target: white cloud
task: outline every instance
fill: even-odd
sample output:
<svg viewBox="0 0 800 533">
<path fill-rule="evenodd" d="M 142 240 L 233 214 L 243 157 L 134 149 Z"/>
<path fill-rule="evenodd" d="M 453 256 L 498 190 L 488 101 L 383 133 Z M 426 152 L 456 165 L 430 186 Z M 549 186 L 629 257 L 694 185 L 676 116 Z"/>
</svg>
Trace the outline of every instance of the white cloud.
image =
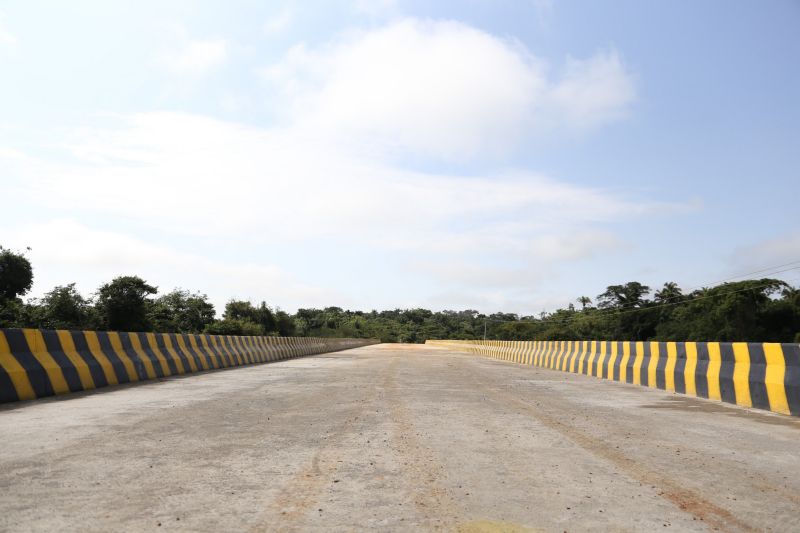
<svg viewBox="0 0 800 533">
<path fill-rule="evenodd" d="M 117 126 L 82 130 L 69 144 L 72 163 L 38 161 L 27 178 L 25 194 L 43 212 L 62 210 L 68 205 L 82 206 L 70 216 L 131 221 L 140 232 L 173 242 L 197 240 L 222 244 L 234 239 L 239 247 L 274 251 L 300 243 L 308 251 L 318 246 L 347 247 L 366 255 L 393 254 L 400 258 L 396 268 L 413 276 L 459 290 L 493 291 L 491 302 L 504 303 L 510 294 L 533 290 L 565 263 L 618 252 L 623 243 L 597 225 L 636 217 L 652 209 L 652 204 L 640 203 L 596 188 L 580 187 L 530 172 L 500 173 L 484 177 L 435 174 L 406 170 L 357 152 L 343 150 L 334 140 L 303 136 L 295 129 L 264 129 L 192 115 L 172 113 L 147 113 L 119 116 Z M 64 266 L 82 255 L 82 265 L 74 270 L 98 280 L 127 271 L 148 273 L 156 265 L 177 265 L 153 272 L 152 281 L 166 286 L 181 285 L 212 291 L 221 278 L 229 291 L 219 286 L 218 294 L 261 297 L 290 308 L 318 302 L 314 290 L 295 290 L 303 281 L 284 282 L 265 257 L 263 265 L 235 269 L 208 259 L 216 254 L 212 247 L 176 257 L 165 247 L 152 248 L 148 241 L 129 243 L 125 238 L 90 234 L 91 226 L 74 231 L 85 238 L 57 232 L 40 246 L 53 254 L 39 268 L 64 273 Z M 392 306 L 393 302 L 355 301 L 359 307 Z M 185 281 L 184 271 L 195 273 L 193 285 Z M 325 261 L 327 256 L 313 255 L 313 260 Z M 349 301 L 341 295 L 336 302 Z"/>
<path fill-rule="evenodd" d="M 748 278 L 775 277 L 793 282 L 794 285 L 800 285 L 800 230 L 746 246 L 738 247 L 731 255 L 730 263 L 732 267 L 731 272 L 737 275 L 749 272 L 756 272 Z M 782 271 L 776 274 L 770 274 L 777 271 Z"/>
<path fill-rule="evenodd" d="M 628 105 L 635 97 L 635 90 L 631 77 L 627 74 L 617 53 L 610 52 L 599 54 L 587 60 L 568 59 L 562 78 L 552 89 L 551 97 L 560 116 L 572 126 L 583 129 L 596 126 L 624 116 Z"/>
<path fill-rule="evenodd" d="M 26 154 L 14 148 L 8 147 L 0 146 L 0 159 L 17 160 L 22 160 L 27 159 Z"/>
<path fill-rule="evenodd" d="M 238 298 L 276 302 L 301 300 L 323 306 L 331 301 L 346 301 L 345 297 L 335 291 L 307 285 L 281 269 L 270 265 L 226 261 L 215 254 L 200 254 L 177 251 L 176 247 L 154 244 L 123 233 L 91 228 L 72 219 L 57 219 L 51 221 L 18 227 L 4 244 L 13 248 L 32 247 L 29 256 L 35 267 L 35 295 L 39 296 L 54 286 L 75 282 L 84 294 L 89 295 L 101 284 L 121 275 L 138 275 L 159 286 L 161 294 L 178 287 L 207 293 L 220 313 L 229 298 Z"/>
<path fill-rule="evenodd" d="M 353 0 L 352 5 L 355 12 L 357 13 L 375 17 L 397 14 L 398 8 L 398 0 Z"/>
<path fill-rule="evenodd" d="M 568 63 L 561 78 L 550 76 L 548 67 L 515 42 L 501 39 L 459 23 L 404 20 L 376 30 L 354 33 L 323 48 L 296 47 L 262 74 L 284 95 L 275 105 L 287 107 L 283 125 L 265 128 L 170 111 L 104 116 L 102 126 L 80 129 L 62 143 L 68 157 L 40 158 L 20 166 L 26 186 L 21 195 L 42 213 L 57 213 L 68 220 L 42 224 L 19 232 L 22 245 L 34 245 L 38 272 L 50 272 L 41 289 L 82 277 L 91 289 L 102 281 L 131 270 L 164 287 L 180 286 L 207 291 L 218 301 L 231 296 L 262 298 L 288 308 L 333 303 L 365 308 L 395 306 L 396 300 L 376 300 L 364 289 L 360 300 L 347 300 L 367 283 L 382 290 L 386 280 L 351 279 L 364 258 L 384 257 L 393 274 L 434 295 L 474 293 L 474 301 L 518 305 L 565 264 L 619 251 L 624 244 L 603 225 L 634 217 L 660 206 L 529 171 L 488 171 L 479 176 L 412 170 L 398 162 L 397 154 L 467 160 L 475 154 L 499 155 L 528 135 L 595 128 L 620 116 L 634 97 L 630 78 L 614 52 Z M 225 60 L 225 41 L 207 41 L 205 46 L 187 46 L 167 61 L 175 71 L 200 73 Z M 296 254 L 327 273 L 326 284 L 342 289 L 339 294 L 328 293 L 275 267 L 277 251 L 288 256 Z M 217 259 L 220 247 L 262 251 L 245 264 Z M 96 220 L 124 221 L 126 230 L 98 229 Z M 353 262 L 339 264 L 338 249 L 355 250 Z M 184 252 L 162 243 L 201 243 Z M 397 295 L 397 288 L 391 298 L 421 298 L 419 294 Z"/>
<path fill-rule="evenodd" d="M 204 74 L 219 66 L 226 60 L 228 53 L 228 45 L 226 41 L 221 39 L 213 40 L 198 40 L 188 41 L 178 49 L 162 53 L 159 60 L 162 65 L 173 73 L 195 75 Z"/>
<path fill-rule="evenodd" d="M 567 60 L 562 79 L 552 79 L 545 63 L 531 54 L 517 41 L 505 40 L 457 22 L 407 19 L 373 30 L 348 34 L 334 44 L 314 49 L 298 44 L 282 61 L 261 70 L 263 78 L 285 96 L 279 105 L 288 110 L 288 120 L 300 127 L 333 134 L 383 150 L 402 151 L 438 158 L 461 159 L 505 154 L 527 135 L 562 130 L 582 130 L 620 118 L 636 96 L 633 83 L 616 52 L 602 53 L 585 60 Z"/>
<path fill-rule="evenodd" d="M 3 22 L 4 16 L 2 12 L 0 12 L 0 46 L 4 45 L 12 47 L 18 45 L 18 40 L 15 35 L 6 29 L 5 28 Z"/>
<path fill-rule="evenodd" d="M 293 14 L 291 10 L 285 7 L 284 9 L 266 21 L 263 26 L 264 32 L 269 35 L 272 35 L 280 33 L 287 29 L 293 20 Z"/>
<path fill-rule="evenodd" d="M 37 197 L 58 205 L 66 199 L 80 200 L 88 192 L 95 201 L 86 209 L 134 216 L 183 234 L 223 234 L 293 218 L 298 220 L 281 233 L 289 239 L 359 230 L 359 241 L 372 236 L 389 246 L 419 246 L 442 237 L 437 229 L 444 223 L 480 223 L 482 239 L 495 242 L 534 231 L 605 221 L 636 214 L 647 208 L 601 190 L 571 185 L 532 173 L 503 173 L 479 178 L 408 171 L 358 153 L 343 151 L 336 141 L 304 136 L 293 130 L 268 130 L 191 115 L 172 113 L 142 113 L 122 117 L 118 128 L 85 129 L 69 145 L 75 162 L 42 168 L 30 182 Z M 131 204 L 128 186 L 134 182 L 139 190 L 159 191 L 144 203 Z M 212 229 L 200 224 L 211 211 L 222 213 Z M 382 234 L 386 229 L 393 229 L 390 240 Z M 447 241 L 452 249 L 460 240 Z M 475 232 L 470 231 L 469 242 L 474 242 Z M 271 203 L 268 211 L 263 210 L 264 202 Z M 175 208 L 192 205 L 192 210 Z"/>
</svg>

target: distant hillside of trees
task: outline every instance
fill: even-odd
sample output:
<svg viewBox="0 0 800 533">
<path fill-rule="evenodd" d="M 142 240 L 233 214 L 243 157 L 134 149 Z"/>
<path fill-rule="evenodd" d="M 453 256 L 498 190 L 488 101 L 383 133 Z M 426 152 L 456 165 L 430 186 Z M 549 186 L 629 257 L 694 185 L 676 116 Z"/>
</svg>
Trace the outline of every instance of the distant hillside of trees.
<svg viewBox="0 0 800 533">
<path fill-rule="evenodd" d="M 267 305 L 238 300 L 228 301 L 220 319 L 205 294 L 178 289 L 163 294 L 138 276 L 120 276 L 102 285 L 89 297 L 80 294 L 73 284 L 55 287 L 41 298 L 22 301 L 33 285 L 33 268 L 25 254 L 0 247 L 0 327 L 29 327 L 51 329 L 77 329 L 259 335 L 375 338 L 385 342 L 423 342 L 427 339 L 480 339 L 507 340 L 640 340 L 800 342 L 800 290 L 780 280 L 767 278 L 730 282 L 685 293 L 675 283 L 669 282 L 656 290 L 637 282 L 609 286 L 595 298 L 581 296 L 566 308 L 536 316 L 523 316 L 507 313 L 482 314 L 474 310 L 433 312 L 422 308 L 362 312 L 333 307 L 321 309 L 300 309 L 293 315 Z"/>
</svg>

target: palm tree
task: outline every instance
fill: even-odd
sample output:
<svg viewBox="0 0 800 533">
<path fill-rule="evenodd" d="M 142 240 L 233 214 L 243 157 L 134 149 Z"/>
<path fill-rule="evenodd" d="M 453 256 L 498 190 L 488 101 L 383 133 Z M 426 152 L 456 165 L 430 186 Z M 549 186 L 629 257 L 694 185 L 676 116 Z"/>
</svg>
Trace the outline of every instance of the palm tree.
<svg viewBox="0 0 800 533">
<path fill-rule="evenodd" d="M 655 301 L 661 303 L 681 301 L 683 294 L 681 290 L 675 282 L 666 282 L 662 289 L 657 291 L 654 296 Z"/>
<path fill-rule="evenodd" d="M 582 306 L 582 310 L 585 310 L 587 306 L 591 305 L 592 299 L 586 296 L 582 296 L 577 299 L 577 302 L 581 304 Z"/>
</svg>

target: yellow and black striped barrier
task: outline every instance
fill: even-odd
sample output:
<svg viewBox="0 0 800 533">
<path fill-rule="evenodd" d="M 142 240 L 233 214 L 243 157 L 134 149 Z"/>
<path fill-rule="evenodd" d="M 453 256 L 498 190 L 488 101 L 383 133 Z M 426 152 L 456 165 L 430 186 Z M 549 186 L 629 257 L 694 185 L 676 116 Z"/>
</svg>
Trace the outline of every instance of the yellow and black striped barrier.
<svg viewBox="0 0 800 533">
<path fill-rule="evenodd" d="M 273 361 L 358 347 L 378 343 L 373 339 L 336 339 L 301 337 L 267 337 L 162 333 L 141 333 L 20 329 L 0 329 L 0 403 L 37 398 L 200 371 Z"/>
<path fill-rule="evenodd" d="M 725 342 L 676 342 L 578 341 L 491 341 L 469 340 L 428 340 L 427 344 L 449 346 L 481 355 L 529 365 L 595 376 L 611 380 L 635 384 L 787 414 L 800 416 L 800 344 Z"/>
</svg>

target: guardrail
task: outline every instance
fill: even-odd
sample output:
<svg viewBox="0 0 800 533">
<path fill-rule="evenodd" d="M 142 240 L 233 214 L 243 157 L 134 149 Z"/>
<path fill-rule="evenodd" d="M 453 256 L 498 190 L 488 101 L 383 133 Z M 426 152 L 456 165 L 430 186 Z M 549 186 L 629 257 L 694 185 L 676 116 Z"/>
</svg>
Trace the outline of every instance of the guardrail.
<svg viewBox="0 0 800 533">
<path fill-rule="evenodd" d="M 39 398 L 115 385 L 195 372 L 273 361 L 358 347 L 378 343 L 376 339 L 338 339 L 303 337 L 265 337 L 163 333 L 143 333 L 22 329 L 0 329 L 0 403 Z"/>
<path fill-rule="evenodd" d="M 616 381 L 624 382 L 786 414 L 800 416 L 800 344 L 725 342 L 671 342 L 587 341 L 491 341 L 469 340 L 428 340 L 426 344 L 441 345 L 464 350 L 476 354 L 523 364 L 589 375 Z"/>
</svg>

